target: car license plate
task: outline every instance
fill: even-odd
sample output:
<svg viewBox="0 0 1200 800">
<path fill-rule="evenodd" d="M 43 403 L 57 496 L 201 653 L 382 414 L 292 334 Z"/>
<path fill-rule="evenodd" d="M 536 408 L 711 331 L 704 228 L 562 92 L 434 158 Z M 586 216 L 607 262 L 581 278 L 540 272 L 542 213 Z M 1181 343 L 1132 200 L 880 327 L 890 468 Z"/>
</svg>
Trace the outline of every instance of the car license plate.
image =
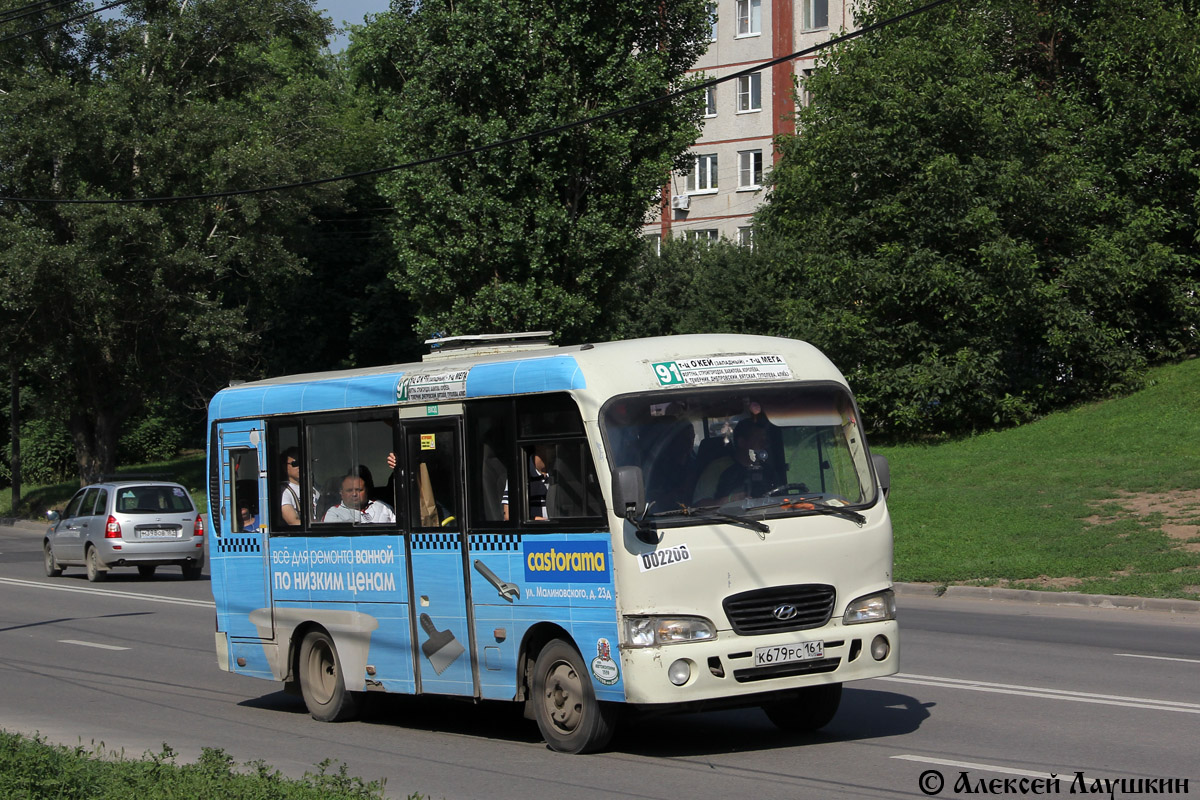
<svg viewBox="0 0 1200 800">
<path fill-rule="evenodd" d="M 798 662 L 822 658 L 824 657 L 823 641 L 807 641 L 780 645 L 756 648 L 754 654 L 754 667 L 768 666 L 783 663 Z"/>
<path fill-rule="evenodd" d="M 180 538 L 180 533 L 178 529 L 143 529 L 139 531 L 139 539 L 176 539 Z"/>
</svg>

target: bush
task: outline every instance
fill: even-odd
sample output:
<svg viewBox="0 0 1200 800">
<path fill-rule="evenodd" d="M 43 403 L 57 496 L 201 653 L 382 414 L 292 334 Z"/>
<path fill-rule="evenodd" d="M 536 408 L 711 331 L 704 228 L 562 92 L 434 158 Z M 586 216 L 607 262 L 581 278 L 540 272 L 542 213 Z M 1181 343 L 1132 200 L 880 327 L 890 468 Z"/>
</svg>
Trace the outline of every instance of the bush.
<svg viewBox="0 0 1200 800">
<path fill-rule="evenodd" d="M 38 485 L 54 484 L 68 480 L 76 474 L 76 459 L 73 441 L 65 423 L 54 417 L 27 420 L 21 426 L 21 475 L 23 483 Z M 11 465 L 12 449 L 10 444 L 5 450 L 6 458 L 0 468 L 0 475 L 6 483 L 11 483 Z"/>
</svg>

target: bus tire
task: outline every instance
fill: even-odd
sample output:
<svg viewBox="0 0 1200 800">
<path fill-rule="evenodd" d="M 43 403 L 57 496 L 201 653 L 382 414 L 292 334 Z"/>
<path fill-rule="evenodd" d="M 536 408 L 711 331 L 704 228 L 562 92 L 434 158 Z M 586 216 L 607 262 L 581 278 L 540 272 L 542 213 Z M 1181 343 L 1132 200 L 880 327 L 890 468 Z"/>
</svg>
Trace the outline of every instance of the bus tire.
<svg viewBox="0 0 1200 800">
<path fill-rule="evenodd" d="M 299 657 L 299 679 L 302 696 L 312 717 L 321 722 L 337 722 L 356 718 L 358 711 L 358 697 L 346 689 L 341 666 L 333 641 L 329 635 L 322 631 L 309 631 L 302 640 Z"/>
<path fill-rule="evenodd" d="M 807 733 L 815 731 L 827 725 L 834 717 L 839 707 L 842 691 L 841 682 L 804 688 L 798 693 L 786 699 L 764 704 L 762 707 L 771 722 L 784 731 L 795 733 Z"/>
<path fill-rule="evenodd" d="M 532 680 L 532 695 L 535 719 L 544 738 L 551 749 L 566 753 L 581 753 L 599 751 L 609 742 L 614 732 L 617 713 L 614 705 L 597 701 L 593 685 L 582 658 L 573 645 L 561 639 L 552 639 L 539 653 L 535 662 Z"/>
</svg>

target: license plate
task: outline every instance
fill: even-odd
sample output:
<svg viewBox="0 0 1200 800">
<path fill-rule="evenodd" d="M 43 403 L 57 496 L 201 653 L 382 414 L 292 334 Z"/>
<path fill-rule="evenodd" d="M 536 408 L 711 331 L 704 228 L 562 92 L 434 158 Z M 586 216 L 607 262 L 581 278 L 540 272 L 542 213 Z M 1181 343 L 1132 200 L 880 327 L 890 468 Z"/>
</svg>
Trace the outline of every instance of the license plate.
<svg viewBox="0 0 1200 800">
<path fill-rule="evenodd" d="M 171 529 L 143 529 L 139 531 L 139 539 L 176 539 L 180 538 L 180 534 L 179 530 Z"/>
<path fill-rule="evenodd" d="M 754 663 L 755 667 L 768 666 L 783 663 L 798 662 L 824 658 L 823 641 L 809 641 L 772 646 L 756 648 L 754 655 Z"/>
</svg>

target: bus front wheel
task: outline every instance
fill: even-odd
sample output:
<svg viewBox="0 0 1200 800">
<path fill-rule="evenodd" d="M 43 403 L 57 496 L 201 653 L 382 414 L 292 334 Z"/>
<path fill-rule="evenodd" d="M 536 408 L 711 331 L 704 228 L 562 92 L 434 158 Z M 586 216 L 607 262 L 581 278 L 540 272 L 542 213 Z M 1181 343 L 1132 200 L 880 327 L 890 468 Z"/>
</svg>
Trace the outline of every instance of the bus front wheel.
<svg viewBox="0 0 1200 800">
<path fill-rule="evenodd" d="M 318 721 L 329 722 L 344 721 L 356 717 L 358 709 L 358 700 L 356 695 L 346 689 L 340 662 L 332 639 L 323 631 L 310 631 L 302 640 L 299 659 L 299 677 L 302 696 L 312 717 Z"/>
<path fill-rule="evenodd" d="M 776 701 L 762 706 L 769 719 L 780 729 L 793 733 L 808 733 L 822 728 L 832 720 L 838 710 L 842 693 L 842 683 L 834 683 L 805 688 L 796 695 L 784 700 Z"/>
<path fill-rule="evenodd" d="M 573 645 L 560 639 L 554 639 L 543 648 L 535 661 L 532 685 L 532 694 L 535 716 L 540 730 L 551 749 L 566 753 L 592 752 L 603 748 L 610 740 L 615 729 L 616 709 L 611 704 L 598 701 L 589 675 L 582 658 Z"/>
</svg>

